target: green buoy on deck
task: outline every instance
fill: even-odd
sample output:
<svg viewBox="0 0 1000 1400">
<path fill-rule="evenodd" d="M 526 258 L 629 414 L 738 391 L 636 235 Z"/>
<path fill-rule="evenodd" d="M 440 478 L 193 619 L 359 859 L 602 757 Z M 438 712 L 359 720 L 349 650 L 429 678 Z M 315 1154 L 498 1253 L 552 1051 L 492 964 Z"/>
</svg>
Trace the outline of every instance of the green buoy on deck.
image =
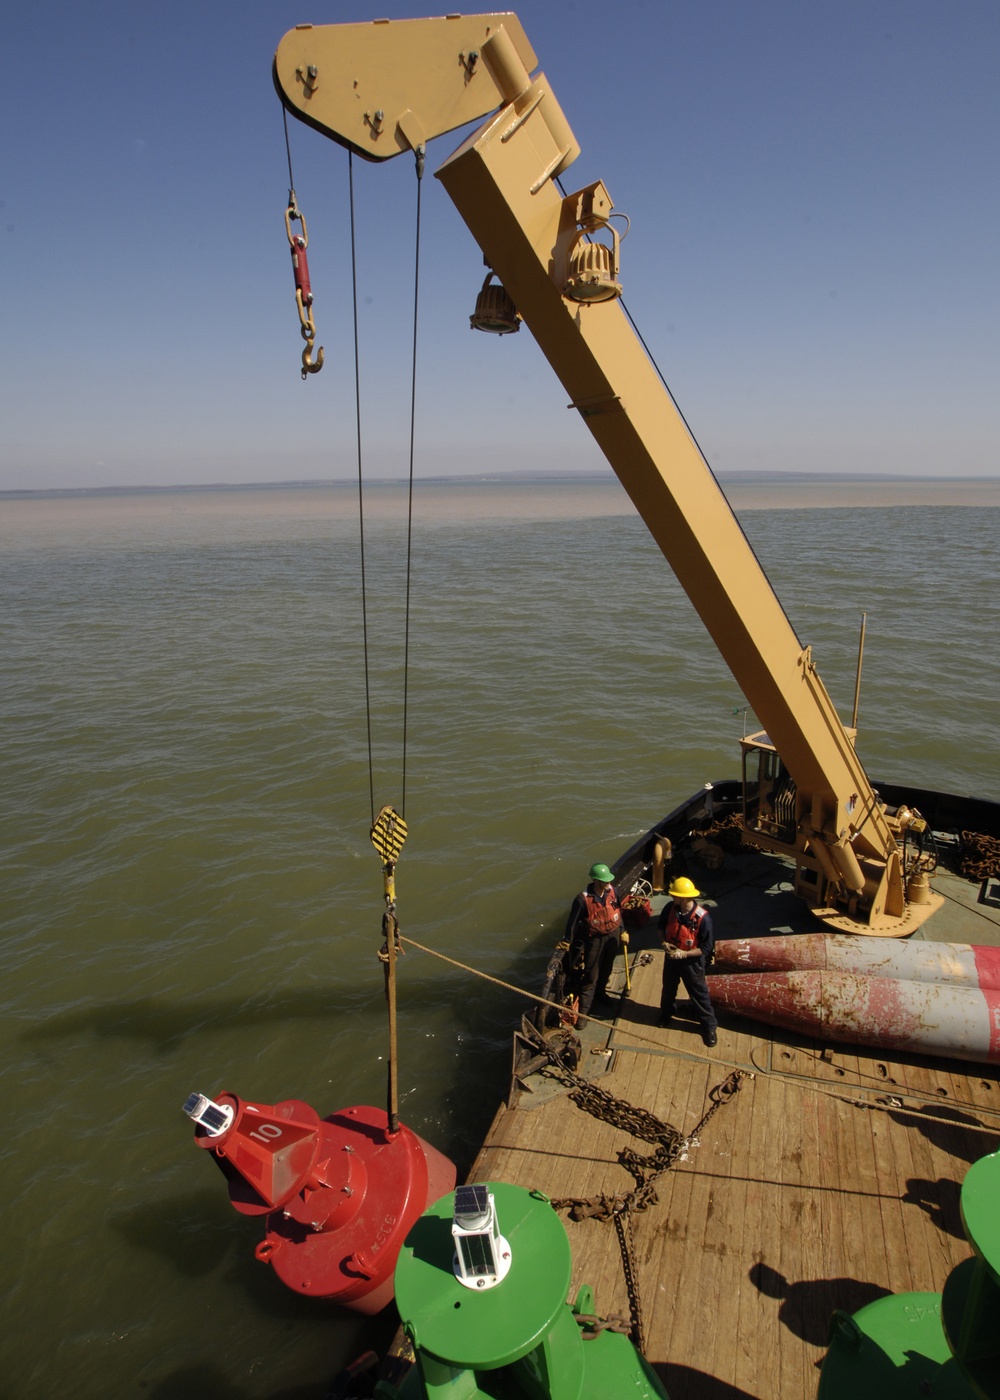
<svg viewBox="0 0 1000 1400">
<path fill-rule="evenodd" d="M 822 1368 L 817 1400 L 917 1400 L 927 1396 L 940 1400 L 1000 1400 L 1000 1152 L 978 1160 L 967 1172 L 961 1191 L 961 1209 L 964 1228 L 975 1255 L 952 1270 L 942 1293 L 911 1293 L 881 1298 L 852 1315 L 834 1313 L 829 1349 Z"/>
<path fill-rule="evenodd" d="M 627 1395 L 633 1400 L 668 1400 L 656 1376 L 626 1336 L 606 1329 L 585 1339 L 576 1314 L 592 1310 L 592 1294 L 585 1287 L 573 1308 L 567 1301 L 571 1272 L 570 1245 L 562 1223 L 546 1197 L 513 1185 L 492 1183 L 461 1188 L 438 1201 L 415 1224 L 402 1247 L 395 1273 L 396 1300 L 404 1328 L 413 1343 L 417 1364 L 399 1390 L 382 1382 L 376 1393 L 387 1398 L 469 1400 L 528 1397 L 532 1400 L 604 1400 Z"/>
</svg>

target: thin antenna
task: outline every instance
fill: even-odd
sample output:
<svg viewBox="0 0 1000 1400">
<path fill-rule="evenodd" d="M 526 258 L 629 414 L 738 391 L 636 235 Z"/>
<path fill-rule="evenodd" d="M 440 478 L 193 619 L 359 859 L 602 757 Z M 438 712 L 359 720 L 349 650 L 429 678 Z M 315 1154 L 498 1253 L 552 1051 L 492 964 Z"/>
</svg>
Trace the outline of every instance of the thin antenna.
<svg viewBox="0 0 1000 1400">
<path fill-rule="evenodd" d="M 858 720 L 859 700 L 867 614 L 862 611 L 862 616 L 860 632 L 855 686 L 851 728 L 856 730 Z"/>
</svg>

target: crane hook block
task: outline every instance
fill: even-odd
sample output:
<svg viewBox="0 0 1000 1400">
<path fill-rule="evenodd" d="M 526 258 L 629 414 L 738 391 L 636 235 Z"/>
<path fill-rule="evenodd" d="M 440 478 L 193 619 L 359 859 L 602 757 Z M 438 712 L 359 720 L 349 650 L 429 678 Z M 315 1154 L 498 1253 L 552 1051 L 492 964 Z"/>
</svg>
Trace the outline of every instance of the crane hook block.
<svg viewBox="0 0 1000 1400">
<path fill-rule="evenodd" d="M 375 849 L 381 858 L 384 881 L 384 895 L 387 906 L 393 908 L 395 900 L 394 874 L 396 861 L 404 845 L 407 834 L 407 825 L 401 815 L 390 805 L 386 805 L 379 812 L 370 830 L 370 838 Z"/>
<path fill-rule="evenodd" d="M 371 829 L 370 835 L 373 846 L 385 864 L 394 864 L 402 850 L 407 834 L 407 826 L 403 818 L 388 804 L 381 809 Z"/>
</svg>

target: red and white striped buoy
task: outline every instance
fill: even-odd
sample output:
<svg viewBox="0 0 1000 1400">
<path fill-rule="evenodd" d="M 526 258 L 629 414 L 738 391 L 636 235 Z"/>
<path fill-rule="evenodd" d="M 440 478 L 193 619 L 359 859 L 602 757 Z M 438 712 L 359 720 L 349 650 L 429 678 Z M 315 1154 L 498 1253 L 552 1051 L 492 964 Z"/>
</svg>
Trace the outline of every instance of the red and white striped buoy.
<svg viewBox="0 0 1000 1400">
<path fill-rule="evenodd" d="M 712 976 L 710 986 L 713 1005 L 797 1033 L 822 1039 L 978 1062 L 1000 1063 L 1000 993 L 968 987 L 940 985 L 928 982 L 813 970 Z"/>
<path fill-rule="evenodd" d="M 977 945 L 902 940 L 869 936 L 820 933 L 726 940 L 715 944 L 715 973 L 800 971 L 817 970 L 973 987 L 988 991 L 1000 991 L 1000 948 Z"/>
</svg>

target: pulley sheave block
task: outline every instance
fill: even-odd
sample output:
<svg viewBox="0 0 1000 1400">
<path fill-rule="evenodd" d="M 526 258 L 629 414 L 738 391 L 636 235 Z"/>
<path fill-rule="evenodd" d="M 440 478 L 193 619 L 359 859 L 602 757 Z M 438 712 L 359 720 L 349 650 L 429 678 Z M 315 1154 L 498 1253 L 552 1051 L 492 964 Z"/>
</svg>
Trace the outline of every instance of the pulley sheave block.
<svg viewBox="0 0 1000 1400">
<path fill-rule="evenodd" d="M 406 839 L 408 829 L 405 821 L 389 804 L 382 807 L 371 828 L 370 835 L 373 846 L 385 864 L 394 864 L 398 858 Z"/>
</svg>

